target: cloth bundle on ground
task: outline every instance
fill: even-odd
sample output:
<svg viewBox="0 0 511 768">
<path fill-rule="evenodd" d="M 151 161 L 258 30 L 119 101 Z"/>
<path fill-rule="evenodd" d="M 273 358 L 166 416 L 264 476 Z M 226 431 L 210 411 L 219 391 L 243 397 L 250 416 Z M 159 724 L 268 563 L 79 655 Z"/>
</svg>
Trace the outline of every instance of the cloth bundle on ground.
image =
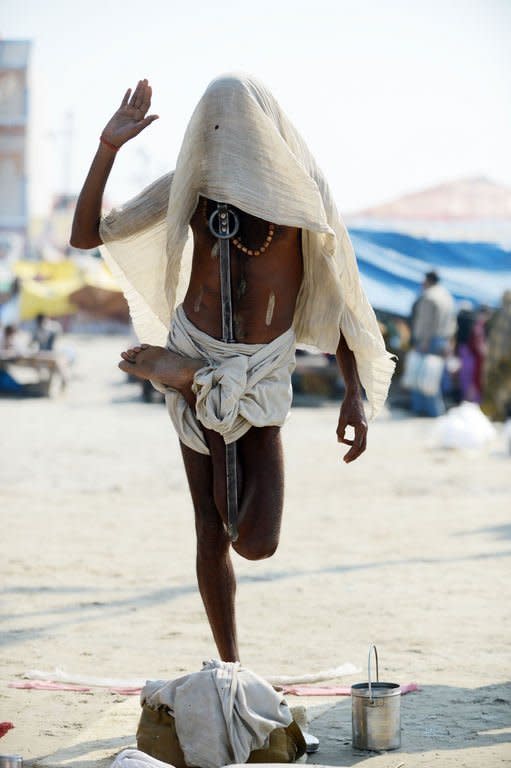
<svg viewBox="0 0 511 768">
<path fill-rule="evenodd" d="M 203 768 L 219 768 L 230 763 L 261 762 L 292 762 L 306 752 L 302 733 L 282 695 L 276 692 L 267 682 L 239 664 L 212 660 L 204 663 L 202 670 L 171 681 L 149 681 L 141 692 L 142 713 L 137 732 L 137 744 L 139 749 L 153 757 L 171 764 L 177 768 L 196 766 Z"/>
<path fill-rule="evenodd" d="M 135 329 L 141 342 L 164 345 L 176 303 L 183 295 L 188 276 L 182 267 L 183 255 L 189 236 L 189 223 L 201 196 L 230 204 L 252 215 L 277 224 L 301 229 L 304 274 L 293 321 L 297 342 L 312 345 L 325 352 L 336 353 L 340 328 L 356 359 L 358 373 L 374 415 L 380 410 L 385 400 L 394 366 L 391 356 L 387 353 L 375 315 L 362 289 L 353 248 L 326 181 L 305 143 L 269 91 L 253 78 L 241 75 L 226 75 L 212 82 L 197 105 L 186 131 L 175 169 L 152 184 L 124 206 L 112 211 L 100 221 L 100 235 L 105 244 L 104 255 L 127 298 Z"/>
</svg>

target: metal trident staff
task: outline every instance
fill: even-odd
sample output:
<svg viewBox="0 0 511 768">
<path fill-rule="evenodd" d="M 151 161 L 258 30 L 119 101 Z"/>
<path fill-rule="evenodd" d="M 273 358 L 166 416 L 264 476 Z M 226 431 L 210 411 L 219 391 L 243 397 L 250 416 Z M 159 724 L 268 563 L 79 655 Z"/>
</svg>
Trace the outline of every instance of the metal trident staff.
<svg viewBox="0 0 511 768">
<path fill-rule="evenodd" d="M 217 207 L 209 217 L 209 228 L 211 232 L 218 240 L 219 254 L 220 278 L 222 313 L 222 340 L 227 343 L 232 343 L 236 341 L 233 331 L 233 314 L 231 284 L 230 255 L 230 239 L 235 236 L 239 228 L 239 219 L 235 212 L 224 203 L 217 203 Z M 231 541 L 236 541 L 238 537 L 238 500 L 237 477 L 237 455 L 236 442 L 225 444 L 227 504 L 227 532 Z"/>
</svg>

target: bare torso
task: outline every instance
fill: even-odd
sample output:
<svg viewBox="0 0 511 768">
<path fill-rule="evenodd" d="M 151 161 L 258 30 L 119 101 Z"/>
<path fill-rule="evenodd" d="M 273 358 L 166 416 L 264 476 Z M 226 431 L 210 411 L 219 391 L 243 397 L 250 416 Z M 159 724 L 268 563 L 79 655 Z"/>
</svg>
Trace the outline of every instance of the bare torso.
<svg viewBox="0 0 511 768">
<path fill-rule="evenodd" d="M 292 325 L 296 301 L 302 280 L 303 272 L 301 244 L 301 231 L 295 227 L 275 226 L 271 241 L 264 252 L 257 255 L 250 255 L 230 243 L 234 332 L 237 341 L 245 343 L 268 343 L 283 333 Z M 215 208 L 216 204 L 201 197 L 190 223 L 194 238 L 194 249 L 190 282 L 183 304 L 187 317 L 201 330 L 216 338 L 221 338 L 220 270 L 216 242 L 208 227 L 208 217 Z M 254 252 L 259 250 L 271 235 L 269 223 L 233 207 L 239 217 L 240 227 L 237 237 L 243 247 Z"/>
</svg>

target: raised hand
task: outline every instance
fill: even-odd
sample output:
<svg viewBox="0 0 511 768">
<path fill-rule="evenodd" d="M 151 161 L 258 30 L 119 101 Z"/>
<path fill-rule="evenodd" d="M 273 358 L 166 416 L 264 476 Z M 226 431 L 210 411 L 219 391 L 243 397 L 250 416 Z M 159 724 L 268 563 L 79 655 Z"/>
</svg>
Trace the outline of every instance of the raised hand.
<svg viewBox="0 0 511 768">
<path fill-rule="evenodd" d="M 150 107 L 152 91 L 147 79 L 139 81 L 132 95 L 131 88 L 127 90 L 118 109 L 109 121 L 103 130 L 101 136 L 105 141 L 115 146 L 119 147 L 132 138 L 137 135 L 155 120 L 158 119 L 158 115 L 146 115 Z"/>
</svg>

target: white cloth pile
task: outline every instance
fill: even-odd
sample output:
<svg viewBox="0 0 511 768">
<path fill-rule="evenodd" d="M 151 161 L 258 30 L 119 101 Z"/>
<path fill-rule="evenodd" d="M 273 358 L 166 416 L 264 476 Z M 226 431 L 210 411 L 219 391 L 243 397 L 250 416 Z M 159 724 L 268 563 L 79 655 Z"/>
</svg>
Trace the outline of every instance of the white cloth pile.
<svg viewBox="0 0 511 768">
<path fill-rule="evenodd" d="M 293 322 L 297 342 L 315 346 L 325 352 L 336 353 L 340 328 L 356 359 L 358 373 L 374 415 L 382 408 L 395 364 L 385 347 L 375 315 L 362 289 L 353 248 L 325 178 L 303 140 L 269 91 L 253 78 L 241 75 L 226 75 L 215 80 L 209 85 L 194 112 L 187 128 L 174 172 L 162 177 L 121 208 L 111 212 L 100 222 L 100 235 L 107 248 L 104 255 L 127 298 L 135 328 L 142 342 L 164 345 L 176 302 L 182 297 L 187 275 L 182 267 L 183 255 L 189 236 L 189 223 L 201 196 L 233 205 L 252 215 L 277 224 L 301 229 L 304 273 Z"/>
<path fill-rule="evenodd" d="M 165 707 L 175 719 L 176 731 L 187 765 L 205 768 L 215 768 L 232 763 L 245 763 L 251 751 L 267 746 L 270 733 L 277 727 L 285 727 L 292 722 L 292 714 L 282 695 L 276 692 L 267 682 L 239 664 L 212 660 L 204 663 L 202 670 L 171 681 L 149 681 L 141 692 L 141 702 L 153 709 Z"/>
</svg>

